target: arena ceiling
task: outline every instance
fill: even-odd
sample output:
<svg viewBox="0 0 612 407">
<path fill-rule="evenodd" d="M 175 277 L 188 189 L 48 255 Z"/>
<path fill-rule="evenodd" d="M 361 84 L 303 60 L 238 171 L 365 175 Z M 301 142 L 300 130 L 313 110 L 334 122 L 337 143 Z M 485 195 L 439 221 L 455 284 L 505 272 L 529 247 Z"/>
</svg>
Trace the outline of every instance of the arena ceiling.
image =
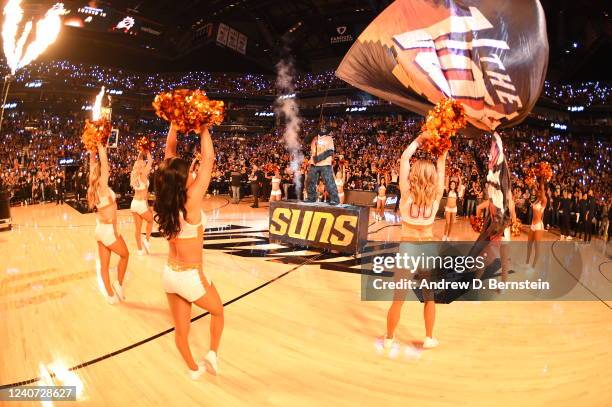
<svg viewBox="0 0 612 407">
<path fill-rule="evenodd" d="M 391 0 L 138 0 L 79 1 L 65 1 L 66 7 L 76 13 L 85 6 L 105 11 L 107 21 L 84 23 L 82 28 L 68 27 L 62 35 L 61 41 L 52 50 L 50 57 L 61 57 L 142 70 L 179 70 L 196 69 L 216 71 L 270 72 L 283 50 L 290 50 L 301 70 L 312 71 L 335 67 L 352 42 L 375 16 L 389 4 Z M 565 80 L 592 79 L 610 79 L 610 71 L 606 66 L 607 56 L 611 50 L 612 22 L 609 0 L 541 0 L 546 12 L 551 50 L 550 78 Z M 125 17 L 132 17 L 137 22 L 132 33 L 124 34 L 111 28 Z M 216 41 L 220 23 L 229 32 L 231 44 L 221 45 Z"/>
</svg>

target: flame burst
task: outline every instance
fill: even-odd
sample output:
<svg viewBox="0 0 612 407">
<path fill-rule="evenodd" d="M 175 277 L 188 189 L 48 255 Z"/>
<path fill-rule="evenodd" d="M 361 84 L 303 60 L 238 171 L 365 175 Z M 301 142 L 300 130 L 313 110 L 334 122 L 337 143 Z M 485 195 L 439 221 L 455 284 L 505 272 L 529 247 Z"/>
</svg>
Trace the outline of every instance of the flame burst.
<svg viewBox="0 0 612 407">
<path fill-rule="evenodd" d="M 102 100 L 104 96 L 105 92 L 105 88 L 103 85 L 100 91 L 96 96 L 94 104 L 92 108 L 92 119 L 93 121 L 97 121 L 101 119 L 102 113 Z"/>
<path fill-rule="evenodd" d="M 30 20 L 25 25 L 21 35 L 18 36 L 19 25 L 23 18 L 24 13 L 21 4 L 21 0 L 9 0 L 4 9 L 4 24 L 2 30 L 3 45 L 7 63 L 13 75 L 19 69 L 26 66 L 37 58 L 46 50 L 48 46 L 55 42 L 60 31 L 62 10 L 56 7 L 49 9 L 43 18 L 36 22 L 36 29 L 34 38 L 26 47 L 26 43 L 31 33 L 33 24 Z"/>
</svg>

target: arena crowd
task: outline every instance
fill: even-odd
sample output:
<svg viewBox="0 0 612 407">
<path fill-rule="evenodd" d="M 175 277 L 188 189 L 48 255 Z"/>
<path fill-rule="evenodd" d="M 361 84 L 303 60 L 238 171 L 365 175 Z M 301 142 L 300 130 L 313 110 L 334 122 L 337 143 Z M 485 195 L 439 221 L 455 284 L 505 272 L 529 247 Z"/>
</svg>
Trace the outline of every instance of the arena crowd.
<svg viewBox="0 0 612 407">
<path fill-rule="evenodd" d="M 192 72 L 144 73 L 133 72 L 121 69 L 88 64 L 79 64 L 66 61 L 51 61 L 49 62 L 35 62 L 18 72 L 15 81 L 18 85 L 29 87 L 44 86 L 57 86 L 74 88 L 98 88 L 102 86 L 127 93 L 134 93 L 150 95 L 177 88 L 202 88 L 209 92 L 223 94 L 238 93 L 252 95 L 277 95 L 276 82 L 273 76 L 258 74 L 234 74 L 230 73 Z M 569 84 L 554 84 L 546 81 L 542 93 L 557 102 L 572 106 L 585 106 L 609 104 L 612 100 L 612 87 L 605 83 L 594 81 Z M 301 92 L 344 88 L 350 88 L 348 84 L 335 76 L 334 71 L 298 74 L 295 78 L 295 90 Z"/>
<path fill-rule="evenodd" d="M 594 231 L 606 236 L 612 194 L 611 163 L 612 143 L 602 137 L 577 137 L 552 130 L 521 125 L 501 132 L 512 173 L 513 193 L 518 214 L 524 223 L 529 222 L 534 195 L 524 182 L 526 169 L 540 161 L 549 161 L 554 174 L 547 187 L 548 201 L 544 222 L 547 227 L 557 227 L 564 193 L 570 194 L 574 234 L 578 233 L 580 214 L 596 213 Z M 80 141 L 83 122 L 76 112 L 61 114 L 44 110 L 27 113 L 14 111 L 4 120 L 0 145 L 0 183 L 10 190 L 13 204 L 56 201 L 62 203 L 67 191 L 78 199 L 84 196 L 87 186 L 86 154 Z M 301 122 L 301 136 L 318 131 L 321 124 L 333 133 L 336 151 L 336 166 L 344 166 L 347 172 L 345 189 L 374 191 L 383 179 L 389 185 L 394 172 L 398 172 L 399 158 L 403 150 L 419 132 L 422 119 L 416 116 L 398 117 L 369 117 L 347 115 L 324 118 L 324 123 L 306 119 Z M 101 85 L 150 95 L 176 87 L 199 87 L 220 93 L 243 93 L 248 95 L 275 94 L 274 79 L 261 75 L 214 74 L 203 72 L 156 74 L 138 74 L 115 69 L 61 62 L 36 63 L 20 72 L 15 82 L 27 84 L 43 81 L 61 86 L 95 88 Z M 267 198 L 274 169 L 278 167 L 283 178 L 284 198 L 291 193 L 295 179 L 283 141 L 283 127 L 273 128 L 253 134 L 214 132 L 217 163 L 209 193 L 227 194 L 233 185 L 240 188 L 242 198 L 250 193 L 249 177 L 256 168 L 264 170 L 260 197 Z M 465 216 L 474 213 L 476 205 L 487 197 L 483 193 L 490 141 L 488 136 L 476 138 L 458 136 L 447 159 L 448 178 L 459 182 L 459 214 Z M 122 195 L 130 195 L 129 174 L 136 156 L 134 146 L 137 135 L 146 134 L 159 141 L 163 140 L 163 123 L 118 116 L 113 118 L 113 124 L 119 131 L 120 139 L 116 148 L 111 150 L 111 187 Z M 567 105 L 587 105 L 609 103 L 612 99 L 612 88 L 599 83 L 590 82 L 576 85 L 546 86 L 544 94 Z M 296 77 L 296 89 L 302 91 L 347 86 L 330 72 L 306 74 Z M 197 141 L 194 136 L 187 136 L 189 140 L 181 154 L 191 160 Z M 157 163 L 162 159 L 161 141 L 153 152 Z M 71 172 L 59 160 L 74 160 Z"/>
</svg>

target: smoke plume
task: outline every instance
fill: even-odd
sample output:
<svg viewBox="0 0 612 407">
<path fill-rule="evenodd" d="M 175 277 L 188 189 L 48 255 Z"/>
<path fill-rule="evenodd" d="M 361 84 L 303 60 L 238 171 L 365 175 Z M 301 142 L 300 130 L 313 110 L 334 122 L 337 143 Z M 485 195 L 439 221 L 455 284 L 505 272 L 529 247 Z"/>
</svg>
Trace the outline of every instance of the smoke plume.
<svg viewBox="0 0 612 407">
<path fill-rule="evenodd" d="M 302 151 L 299 135 L 301 123 L 301 119 L 299 115 L 299 108 L 296 101 L 294 80 L 295 72 L 292 59 L 288 57 L 279 61 L 276 66 L 277 73 L 276 86 L 278 95 L 275 104 L 275 115 L 278 117 L 284 117 L 284 129 L 283 138 L 288 152 L 289 152 L 291 163 L 290 167 L 294 172 L 294 181 L 296 188 L 296 194 L 300 189 L 300 178 L 297 172 L 304 158 Z"/>
</svg>

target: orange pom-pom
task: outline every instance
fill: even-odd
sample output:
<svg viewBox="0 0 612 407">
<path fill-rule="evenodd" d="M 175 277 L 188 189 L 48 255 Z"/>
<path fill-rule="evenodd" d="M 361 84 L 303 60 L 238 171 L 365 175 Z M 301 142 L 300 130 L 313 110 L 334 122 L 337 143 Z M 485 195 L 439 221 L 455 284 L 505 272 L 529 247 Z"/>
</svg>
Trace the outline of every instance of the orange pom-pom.
<svg viewBox="0 0 612 407">
<path fill-rule="evenodd" d="M 94 152 L 97 150 L 98 145 L 106 145 L 110 136 L 112 128 L 110 123 L 107 119 L 103 118 L 96 121 L 92 121 L 86 120 L 84 131 L 82 135 L 82 140 L 87 151 Z"/>
<path fill-rule="evenodd" d="M 531 188 L 537 188 L 538 181 L 543 182 L 547 182 L 552 179 L 553 173 L 549 163 L 547 162 L 540 162 L 535 166 L 524 170 L 525 176 L 526 174 L 525 183 Z"/>
<path fill-rule="evenodd" d="M 205 127 L 221 124 L 224 118 L 224 102 L 209 100 L 205 92 L 199 90 L 177 89 L 173 91 L 162 93 L 156 96 L 153 105 L 158 116 L 165 120 L 176 124 L 179 132 L 186 133 L 193 131 L 199 133 Z"/>
<path fill-rule="evenodd" d="M 422 127 L 422 132 L 428 132 L 430 137 L 424 145 L 423 149 L 435 155 L 439 155 L 449 150 L 452 145 L 451 138 L 461 129 L 467 125 L 466 115 L 462 105 L 452 99 L 444 98 L 435 105 L 433 109 L 429 111 L 425 122 Z"/>
<path fill-rule="evenodd" d="M 146 153 L 151 151 L 155 146 L 155 144 L 148 136 L 142 135 L 144 136 L 139 137 L 136 142 L 136 146 L 139 152 L 146 154 Z"/>
<path fill-rule="evenodd" d="M 520 235 L 522 230 L 522 224 L 520 220 L 516 219 L 511 223 L 511 235 L 514 237 L 516 237 Z"/>
<path fill-rule="evenodd" d="M 472 215 L 471 217 L 470 215 L 470 223 L 474 231 L 478 233 L 482 232 L 484 225 L 484 219 L 481 217 L 476 217 Z"/>
</svg>

